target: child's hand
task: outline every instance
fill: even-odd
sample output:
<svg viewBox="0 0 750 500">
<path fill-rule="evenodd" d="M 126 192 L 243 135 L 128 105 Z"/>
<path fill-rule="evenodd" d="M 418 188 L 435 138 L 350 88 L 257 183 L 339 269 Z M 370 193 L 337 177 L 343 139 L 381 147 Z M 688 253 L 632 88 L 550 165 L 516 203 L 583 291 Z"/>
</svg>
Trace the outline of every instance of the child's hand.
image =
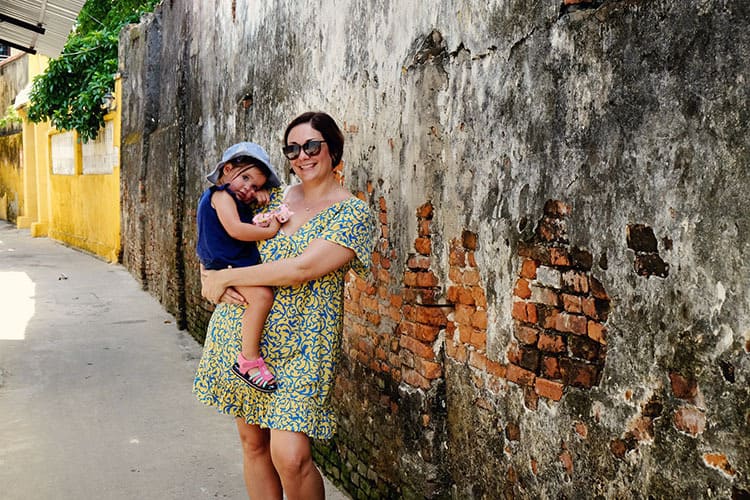
<svg viewBox="0 0 750 500">
<path fill-rule="evenodd" d="M 288 205 L 284 203 L 280 205 L 278 209 L 274 212 L 278 221 L 282 224 L 288 221 L 293 212 L 290 211 Z"/>
<path fill-rule="evenodd" d="M 275 219 L 275 215 L 272 211 L 272 213 L 262 213 L 256 214 L 253 218 L 253 224 L 257 225 L 261 227 L 268 227 L 270 222 Z"/>
<path fill-rule="evenodd" d="M 261 189 L 254 192 L 255 203 L 260 206 L 264 206 L 268 204 L 270 200 L 270 194 L 268 190 Z"/>
</svg>

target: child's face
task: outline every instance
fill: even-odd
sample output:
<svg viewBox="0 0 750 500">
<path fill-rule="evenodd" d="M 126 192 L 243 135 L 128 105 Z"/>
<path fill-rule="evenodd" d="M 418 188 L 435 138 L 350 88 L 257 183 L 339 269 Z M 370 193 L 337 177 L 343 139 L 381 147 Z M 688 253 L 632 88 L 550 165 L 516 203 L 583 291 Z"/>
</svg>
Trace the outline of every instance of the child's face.
<svg viewBox="0 0 750 500">
<path fill-rule="evenodd" d="M 252 165 L 238 166 L 233 166 L 229 162 L 224 168 L 224 174 L 222 177 L 222 181 L 229 184 L 229 188 L 241 201 L 248 203 L 255 198 L 255 192 L 261 189 L 267 180 L 267 176 L 263 174 L 260 169 Z"/>
</svg>

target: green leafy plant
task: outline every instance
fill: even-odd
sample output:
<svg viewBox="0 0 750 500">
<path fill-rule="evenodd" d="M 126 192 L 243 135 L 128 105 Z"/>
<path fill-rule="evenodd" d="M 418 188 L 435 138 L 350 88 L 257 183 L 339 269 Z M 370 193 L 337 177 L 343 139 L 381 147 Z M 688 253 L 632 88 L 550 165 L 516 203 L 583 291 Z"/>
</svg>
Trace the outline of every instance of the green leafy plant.
<svg viewBox="0 0 750 500">
<path fill-rule="evenodd" d="M 59 57 L 51 60 L 45 72 L 35 77 L 30 95 L 30 103 L 27 113 L 30 120 L 36 123 L 48 120 L 59 130 L 75 130 L 83 141 L 95 139 L 104 123 L 104 117 L 107 111 L 102 105 L 104 96 L 114 90 L 114 77 L 117 71 L 117 55 L 119 31 L 124 25 L 138 20 L 143 13 L 152 11 L 158 0 L 88 0 L 79 13 L 75 30 L 71 33 Z"/>
<path fill-rule="evenodd" d="M 22 119 L 12 104 L 6 109 L 6 114 L 2 117 L 0 117 L 0 128 L 12 127 L 18 125 L 22 124 Z"/>
</svg>

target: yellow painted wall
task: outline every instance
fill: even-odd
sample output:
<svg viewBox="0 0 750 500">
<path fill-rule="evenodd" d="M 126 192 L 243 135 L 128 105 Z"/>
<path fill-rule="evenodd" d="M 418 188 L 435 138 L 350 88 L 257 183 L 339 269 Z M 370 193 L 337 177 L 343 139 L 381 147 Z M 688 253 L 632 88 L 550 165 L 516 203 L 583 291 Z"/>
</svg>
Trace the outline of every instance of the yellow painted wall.
<svg viewBox="0 0 750 500">
<path fill-rule="evenodd" d="M 111 174 L 83 174 L 81 144 L 76 140 L 76 163 L 74 175 L 61 175 L 52 173 L 51 138 L 59 132 L 47 124 L 34 124 L 26 120 L 23 107 L 18 112 L 24 117 L 23 138 L 23 195 L 26 202 L 23 216 L 18 218 L 17 227 L 28 227 L 33 237 L 47 236 L 73 247 L 90 252 L 110 262 L 117 262 L 120 254 L 120 169 L 119 162 L 120 140 L 120 82 L 118 78 L 115 82 L 116 108 L 104 118 L 108 121 L 113 121 L 116 164 Z"/>
<path fill-rule="evenodd" d="M 77 143 L 76 175 L 50 175 L 50 213 L 49 236 L 64 243 L 87 251 L 102 257 L 111 262 L 118 261 L 120 250 L 120 171 L 119 163 L 120 137 L 119 111 L 121 107 L 118 101 L 115 110 L 105 117 L 106 121 L 114 120 L 114 144 L 119 158 L 112 174 L 83 174 L 81 148 Z M 115 96 L 121 95 L 119 78 L 116 82 Z M 51 137 L 55 132 L 51 132 L 46 145 L 51 152 Z M 51 172 L 51 155 L 48 151 L 47 156 Z"/>
</svg>

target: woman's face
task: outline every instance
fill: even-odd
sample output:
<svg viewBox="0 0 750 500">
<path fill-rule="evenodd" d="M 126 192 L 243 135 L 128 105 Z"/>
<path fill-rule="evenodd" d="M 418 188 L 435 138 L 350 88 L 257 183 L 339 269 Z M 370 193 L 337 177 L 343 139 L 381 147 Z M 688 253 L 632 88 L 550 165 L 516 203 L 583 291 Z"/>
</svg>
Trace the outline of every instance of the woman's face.
<svg viewBox="0 0 750 500">
<path fill-rule="evenodd" d="M 332 161 L 329 151 L 325 142 L 320 143 L 318 153 L 315 152 L 315 142 L 309 144 L 309 141 L 324 141 L 322 134 L 317 130 L 312 127 L 310 123 L 302 123 L 291 129 L 287 138 L 287 146 L 294 145 L 299 146 L 299 156 L 289 161 L 295 174 L 304 182 L 311 179 L 324 177 L 331 174 L 333 170 Z"/>
<path fill-rule="evenodd" d="M 255 192 L 261 189 L 266 182 L 267 178 L 260 169 L 254 166 L 242 166 L 232 167 L 230 162 L 224 168 L 231 167 L 225 171 L 225 176 L 229 184 L 229 189 L 236 194 L 240 201 L 247 203 L 253 200 L 255 196 Z"/>
</svg>

